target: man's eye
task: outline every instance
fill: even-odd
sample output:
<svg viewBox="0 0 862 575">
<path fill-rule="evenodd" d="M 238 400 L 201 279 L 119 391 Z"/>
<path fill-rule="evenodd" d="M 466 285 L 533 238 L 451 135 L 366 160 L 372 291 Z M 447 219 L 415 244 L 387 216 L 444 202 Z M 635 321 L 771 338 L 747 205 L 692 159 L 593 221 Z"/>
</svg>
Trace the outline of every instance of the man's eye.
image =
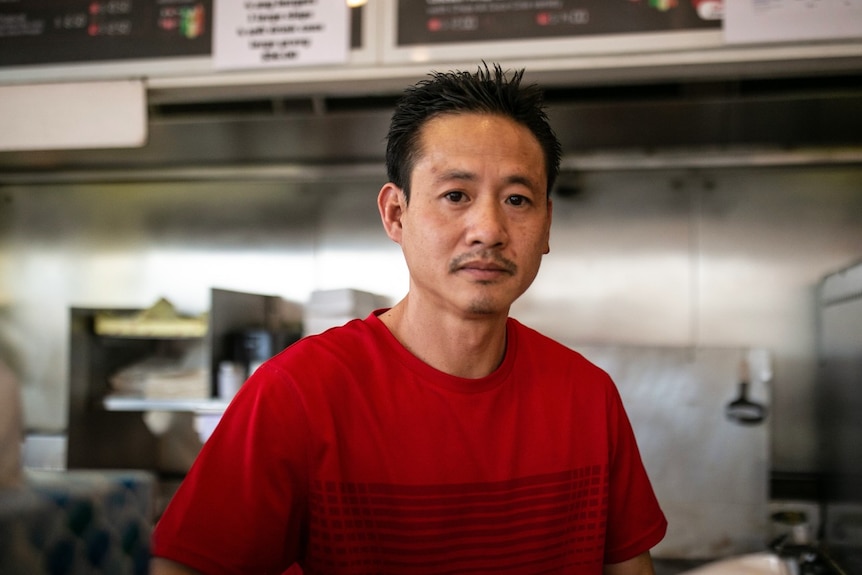
<svg viewBox="0 0 862 575">
<path fill-rule="evenodd" d="M 525 204 L 529 201 L 524 196 L 518 195 L 514 195 L 507 198 L 508 203 L 514 206 L 520 206 Z"/>
<path fill-rule="evenodd" d="M 460 191 L 450 191 L 445 194 L 446 199 L 454 203 L 460 202 L 465 198 L 465 194 Z"/>
</svg>

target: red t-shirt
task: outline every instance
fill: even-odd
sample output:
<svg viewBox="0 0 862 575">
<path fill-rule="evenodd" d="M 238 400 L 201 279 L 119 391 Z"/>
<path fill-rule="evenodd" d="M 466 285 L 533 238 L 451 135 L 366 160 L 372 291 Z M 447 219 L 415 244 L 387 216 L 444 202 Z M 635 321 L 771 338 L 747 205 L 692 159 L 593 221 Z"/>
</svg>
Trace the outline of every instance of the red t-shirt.
<svg viewBox="0 0 862 575">
<path fill-rule="evenodd" d="M 153 538 L 153 553 L 210 574 L 279 574 L 297 561 L 308 574 L 602 573 L 602 564 L 624 561 L 650 549 L 663 538 L 667 526 L 642 464 L 635 440 L 616 389 L 608 375 L 575 352 L 510 319 L 506 355 L 500 367 L 484 379 L 465 379 L 444 374 L 419 360 L 400 345 L 375 314 L 320 335 L 304 338 L 260 367 L 236 396 L 159 522 Z"/>
</svg>

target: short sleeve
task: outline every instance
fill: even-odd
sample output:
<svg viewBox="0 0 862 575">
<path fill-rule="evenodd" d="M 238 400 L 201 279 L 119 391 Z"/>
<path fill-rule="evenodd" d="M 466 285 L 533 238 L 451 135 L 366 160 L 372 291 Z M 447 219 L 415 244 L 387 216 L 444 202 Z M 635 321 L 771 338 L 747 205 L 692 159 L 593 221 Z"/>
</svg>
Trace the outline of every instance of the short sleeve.
<svg viewBox="0 0 862 575">
<path fill-rule="evenodd" d="M 608 422 L 611 441 L 608 513 L 605 553 L 605 563 L 617 563 L 630 559 L 647 551 L 661 541 L 667 531 L 667 522 L 658 502 L 642 461 L 633 431 L 615 386 L 608 400 Z"/>
<path fill-rule="evenodd" d="M 288 377 L 270 363 L 266 363 L 245 383 L 226 411 L 158 523 L 153 536 L 153 555 L 179 562 L 202 572 L 215 574 L 282 573 L 299 559 L 302 521 L 307 499 L 307 421 L 300 399 Z"/>
</svg>

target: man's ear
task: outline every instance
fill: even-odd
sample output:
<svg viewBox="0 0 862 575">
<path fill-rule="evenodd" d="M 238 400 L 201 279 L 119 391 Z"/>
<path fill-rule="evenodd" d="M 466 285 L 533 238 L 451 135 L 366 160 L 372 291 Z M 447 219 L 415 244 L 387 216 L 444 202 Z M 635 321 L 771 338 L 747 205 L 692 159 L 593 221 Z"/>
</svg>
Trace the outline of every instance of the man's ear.
<svg viewBox="0 0 862 575">
<path fill-rule="evenodd" d="M 553 208 L 553 203 L 550 196 L 547 201 L 548 221 L 545 240 L 545 244 L 543 252 L 544 256 L 550 252 L 550 229 L 552 220 Z"/>
<path fill-rule="evenodd" d="M 381 187 L 378 197 L 378 208 L 381 218 L 383 226 L 389 238 L 395 242 L 400 244 L 402 235 L 402 224 L 401 220 L 405 207 L 405 197 L 402 189 L 390 182 Z"/>
</svg>

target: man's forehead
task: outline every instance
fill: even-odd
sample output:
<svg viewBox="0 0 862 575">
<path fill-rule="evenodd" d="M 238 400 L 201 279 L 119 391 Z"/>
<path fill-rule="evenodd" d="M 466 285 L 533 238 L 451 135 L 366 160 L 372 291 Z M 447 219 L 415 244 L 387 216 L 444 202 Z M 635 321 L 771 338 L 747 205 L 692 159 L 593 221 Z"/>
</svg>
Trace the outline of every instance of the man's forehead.
<svg viewBox="0 0 862 575">
<path fill-rule="evenodd" d="M 447 135 L 455 136 L 459 142 L 462 135 L 450 134 L 442 126 L 455 127 L 464 123 L 457 120 L 475 123 L 485 121 L 501 122 L 508 125 L 512 128 L 521 131 L 533 141 L 539 150 L 542 150 L 541 142 L 526 125 L 520 123 L 508 116 L 498 114 L 479 112 L 445 112 L 436 114 L 425 121 L 417 131 L 416 143 L 417 143 L 415 151 L 417 156 L 421 156 L 425 152 L 425 147 L 429 142 L 429 134 L 434 134 L 434 136 Z"/>
</svg>

